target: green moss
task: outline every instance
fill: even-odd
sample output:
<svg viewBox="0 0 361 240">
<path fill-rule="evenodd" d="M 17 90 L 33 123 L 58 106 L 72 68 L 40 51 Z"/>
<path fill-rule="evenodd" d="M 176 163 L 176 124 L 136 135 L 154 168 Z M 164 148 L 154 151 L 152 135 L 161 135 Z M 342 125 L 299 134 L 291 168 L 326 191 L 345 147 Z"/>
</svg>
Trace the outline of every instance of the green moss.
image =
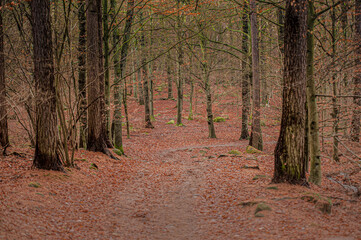
<svg viewBox="0 0 361 240">
<path fill-rule="evenodd" d="M 255 180 L 263 178 L 263 179 L 268 177 L 265 175 L 257 175 L 251 180 Z"/>
<path fill-rule="evenodd" d="M 215 117 L 213 120 L 213 122 L 225 122 L 225 118 L 221 117 Z"/>
<path fill-rule="evenodd" d="M 90 165 L 89 169 L 98 170 L 98 166 L 94 163 L 90 163 L 92 164 Z"/>
<path fill-rule="evenodd" d="M 171 121 L 167 122 L 167 124 L 175 124 L 175 121 L 173 120 L 169 120 Z"/>
<path fill-rule="evenodd" d="M 181 127 L 185 125 L 181 123 L 180 124 L 176 124 L 177 127 Z"/>
<path fill-rule="evenodd" d="M 252 154 L 261 153 L 263 152 L 251 146 L 247 146 L 246 151 L 247 153 Z"/>
<path fill-rule="evenodd" d="M 229 154 L 236 155 L 241 155 L 241 152 L 237 150 L 231 150 L 227 153 Z"/>
<path fill-rule="evenodd" d="M 271 207 L 264 203 L 259 203 L 256 208 L 255 213 L 256 215 L 258 212 L 265 211 L 270 211 L 272 210 Z"/>
<path fill-rule="evenodd" d="M 38 183 L 36 182 L 31 182 L 27 185 L 30 187 L 38 188 L 42 186 Z"/>
<path fill-rule="evenodd" d="M 124 152 L 122 148 L 118 149 L 119 148 L 115 148 L 114 150 L 113 148 L 113 152 L 118 155 L 120 156 L 124 155 Z"/>
<path fill-rule="evenodd" d="M 274 186 L 269 186 L 271 187 L 267 187 L 267 189 L 276 190 L 278 190 L 278 187 Z"/>
</svg>

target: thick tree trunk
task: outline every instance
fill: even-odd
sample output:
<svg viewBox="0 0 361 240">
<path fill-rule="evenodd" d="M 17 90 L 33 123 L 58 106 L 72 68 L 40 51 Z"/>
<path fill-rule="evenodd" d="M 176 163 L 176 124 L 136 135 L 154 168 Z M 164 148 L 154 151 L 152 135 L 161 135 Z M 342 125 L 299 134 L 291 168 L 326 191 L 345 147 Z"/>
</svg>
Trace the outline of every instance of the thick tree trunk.
<svg viewBox="0 0 361 240">
<path fill-rule="evenodd" d="M 52 36 L 50 14 L 50 0 L 31 0 L 32 25 L 33 29 L 34 65 L 34 75 L 36 94 L 36 138 L 35 153 L 33 165 L 38 168 L 52 170 L 61 170 L 63 169 L 59 154 L 57 119 L 56 106 L 56 96 L 54 72 L 54 65 L 52 43 Z"/>
<path fill-rule="evenodd" d="M 249 61 L 248 63 L 249 57 L 249 49 L 248 45 L 249 41 L 249 26 L 248 28 L 249 20 L 249 13 L 248 9 L 249 9 L 247 2 L 245 0 L 244 5 L 244 11 L 242 19 L 243 26 L 242 45 L 242 50 L 244 51 L 242 63 L 242 84 L 241 82 L 242 88 L 242 126 L 240 140 L 247 139 L 249 138 L 248 123 L 250 108 L 250 72 Z"/>
<path fill-rule="evenodd" d="M 320 186 L 321 182 L 321 165 L 320 152 L 319 129 L 318 112 L 317 108 L 316 95 L 316 91 L 314 77 L 314 37 L 313 33 L 314 31 L 315 15 L 313 1 L 308 1 L 307 36 L 307 95 L 308 117 L 308 146 L 311 165 L 309 181 Z"/>
<path fill-rule="evenodd" d="M 88 102 L 89 106 L 88 111 L 88 142 L 87 146 L 90 151 L 95 151 L 102 152 L 114 158 L 107 148 L 108 147 L 112 147 L 107 135 L 106 114 L 105 97 L 104 74 L 104 70 L 102 48 L 102 23 L 101 0 L 87 0 L 87 60 Z"/>
<path fill-rule="evenodd" d="M 282 117 L 280 134 L 275 151 L 275 160 L 273 182 L 288 182 L 294 184 L 307 184 L 306 175 L 305 142 L 306 108 L 305 110 L 306 96 L 306 38 L 307 30 L 306 26 L 307 14 L 307 0 L 287 0 L 285 19 L 285 38 L 284 42 L 285 58 L 284 62 L 285 66 L 283 84 L 283 96 Z"/>
<path fill-rule="evenodd" d="M 6 88 L 5 67 L 4 45 L 3 17 L 3 10 L 0 10 L 0 145 L 5 148 L 9 145 L 8 127 L 7 112 L 8 110 L 6 102 Z M 0 6 L 3 6 L 4 0 L 0 0 Z"/>
<path fill-rule="evenodd" d="M 250 145 L 260 150 L 263 150 L 263 143 L 261 130 L 260 117 L 260 73 L 259 60 L 258 37 L 257 23 L 256 12 L 257 12 L 256 8 L 256 4 L 255 0 L 250 0 L 251 16 L 251 24 L 252 46 L 252 66 L 253 88 L 253 101 L 252 122 L 251 135 L 249 145 Z"/>
<path fill-rule="evenodd" d="M 360 142 L 360 135 L 361 125 L 360 121 L 361 117 L 361 71 L 360 73 L 361 65 L 361 0 L 355 0 L 355 32 L 356 52 L 355 75 L 353 80 L 354 86 L 354 96 L 358 96 L 353 99 L 354 104 L 354 108 L 351 126 L 351 140 L 355 142 Z"/>
<path fill-rule="evenodd" d="M 79 109 L 78 111 L 80 115 L 80 131 L 79 148 L 86 148 L 87 134 L 87 113 L 86 106 L 87 108 L 86 89 L 86 15 L 85 11 L 86 7 L 85 4 L 85 0 L 80 0 L 78 3 L 78 15 L 79 27 L 78 50 L 78 66 L 79 70 L 78 75 L 78 83 L 79 105 Z"/>
</svg>

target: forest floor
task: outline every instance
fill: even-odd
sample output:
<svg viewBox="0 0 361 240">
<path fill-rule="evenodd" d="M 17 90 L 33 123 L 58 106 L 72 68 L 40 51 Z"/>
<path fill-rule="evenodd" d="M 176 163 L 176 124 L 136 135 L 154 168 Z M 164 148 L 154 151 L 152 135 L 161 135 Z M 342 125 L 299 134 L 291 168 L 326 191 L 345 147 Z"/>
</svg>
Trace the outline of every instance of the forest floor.
<svg viewBox="0 0 361 240">
<path fill-rule="evenodd" d="M 198 102 L 194 120 L 184 119 L 184 126 L 180 127 L 167 123 L 176 116 L 175 101 L 155 99 L 155 129 L 143 129 L 143 107 L 131 101 L 129 109 L 132 127 L 129 139 L 123 134 L 126 155 L 115 161 L 102 154 L 80 150 L 75 153 L 76 164 L 80 169 L 67 169 L 66 173 L 31 169 L 33 150 L 24 143 L 24 136 L 15 120 L 10 122 L 13 146 L 8 149 L 10 156 L 0 157 L 0 239 L 361 239 L 361 198 L 356 196 L 354 191 L 361 187 L 361 174 L 355 159 L 345 154 L 337 164 L 328 158 L 322 158 L 323 176 L 322 186 L 311 185 L 307 187 L 271 183 L 273 171 L 273 151 L 278 137 L 280 116 L 270 108 L 263 108 L 264 119 L 263 130 L 264 152 L 254 154 L 245 152 L 249 141 L 240 141 L 240 120 L 235 111 L 236 106 L 226 99 L 223 103 L 215 103 L 215 117 L 222 116 L 226 118 L 225 122 L 216 123 L 217 139 L 209 139 L 205 114 L 201 107 L 205 104 Z M 349 148 L 356 154 L 360 154 L 358 147 L 348 144 Z M 264 210 L 256 213 L 256 208 Z M 97 169 L 91 165 L 96 163 Z"/>
</svg>

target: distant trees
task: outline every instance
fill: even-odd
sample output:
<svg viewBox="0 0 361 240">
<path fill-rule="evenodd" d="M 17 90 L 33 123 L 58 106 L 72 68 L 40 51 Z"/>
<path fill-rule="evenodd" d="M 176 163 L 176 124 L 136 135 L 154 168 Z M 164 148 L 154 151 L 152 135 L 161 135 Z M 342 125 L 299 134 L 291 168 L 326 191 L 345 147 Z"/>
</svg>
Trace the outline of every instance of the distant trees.
<svg viewBox="0 0 361 240">
<path fill-rule="evenodd" d="M 31 11 L 33 32 L 34 64 L 34 75 L 36 95 L 36 138 L 35 153 L 33 165 L 38 168 L 52 170 L 62 170 L 62 163 L 59 155 L 58 132 L 57 122 L 56 101 L 53 54 L 52 37 L 50 15 L 50 0 L 33 0 L 31 3 Z"/>
<path fill-rule="evenodd" d="M 285 17 L 284 60 L 283 95 L 281 129 L 275 152 L 275 160 L 273 182 L 281 182 L 285 181 L 290 183 L 299 184 L 303 184 L 307 182 L 306 177 L 306 170 L 305 139 L 306 111 L 305 107 L 306 101 L 306 50 L 307 46 L 306 41 L 307 27 L 306 23 L 307 19 L 307 0 L 287 0 Z"/>
</svg>

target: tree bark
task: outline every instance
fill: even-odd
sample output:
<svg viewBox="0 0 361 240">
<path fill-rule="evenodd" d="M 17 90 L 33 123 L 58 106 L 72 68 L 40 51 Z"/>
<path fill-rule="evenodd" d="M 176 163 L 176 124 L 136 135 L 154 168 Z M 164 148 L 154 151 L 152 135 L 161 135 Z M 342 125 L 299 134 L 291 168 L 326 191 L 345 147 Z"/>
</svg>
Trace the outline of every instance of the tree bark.
<svg viewBox="0 0 361 240">
<path fill-rule="evenodd" d="M 240 140 L 247 139 L 249 138 L 248 123 L 250 108 L 250 78 L 249 56 L 249 50 L 248 45 L 249 39 L 248 34 L 249 36 L 249 26 L 248 28 L 249 20 L 249 8 L 247 3 L 245 0 L 244 5 L 244 11 L 242 19 L 243 26 L 242 45 L 242 51 L 244 51 L 242 63 L 242 84 L 241 82 L 242 88 L 242 126 Z"/>
<path fill-rule="evenodd" d="M 170 99 L 168 100 L 173 99 L 173 95 L 172 80 L 171 62 L 171 55 L 170 51 L 168 51 L 166 60 L 166 64 L 168 87 L 168 97 L 166 98 Z"/>
<path fill-rule="evenodd" d="M 360 96 L 358 97 L 354 97 L 353 101 L 355 106 L 353 112 L 351 127 L 351 140 L 355 142 L 360 142 L 360 138 L 361 122 L 360 124 L 361 114 L 361 73 L 360 68 L 361 70 L 361 0 L 355 0 L 355 34 L 356 50 L 355 71 L 355 75 L 353 79 L 354 87 L 354 96 Z"/>
<path fill-rule="evenodd" d="M 250 0 L 251 18 L 251 24 L 252 46 L 252 66 L 253 88 L 253 101 L 252 122 L 251 135 L 249 145 L 250 145 L 262 151 L 263 149 L 263 143 L 261 130 L 260 117 L 260 75 L 259 58 L 258 37 L 257 22 L 256 13 L 257 9 L 256 8 L 256 4 L 255 0 Z"/>
<path fill-rule="evenodd" d="M 79 70 L 78 75 L 78 83 L 79 105 L 79 109 L 78 111 L 80 115 L 80 130 L 79 128 L 80 133 L 79 146 L 81 148 L 86 148 L 87 134 L 86 130 L 87 128 L 87 112 L 86 107 L 87 109 L 86 88 L 86 15 L 85 11 L 86 7 L 85 4 L 85 0 L 79 0 L 78 5 L 78 16 L 79 26 L 78 49 L 78 66 Z"/>
<path fill-rule="evenodd" d="M 6 148 L 9 144 L 8 127 L 8 116 L 7 118 L 8 109 L 6 101 L 6 87 L 5 66 L 4 45 L 4 40 L 3 19 L 3 14 L 4 10 L 2 8 L 0 11 L 0 145 L 6 149 Z M 2 7 L 4 4 L 4 0 L 0 0 L 0 6 Z"/>
<path fill-rule="evenodd" d="M 308 120 L 307 122 L 308 126 L 308 145 L 310 161 L 311 164 L 309 181 L 320 186 L 321 182 L 321 165 L 320 152 L 319 129 L 318 112 L 316 98 L 316 91 L 314 77 L 314 38 L 313 31 L 314 33 L 315 13 L 313 1 L 308 0 L 307 34 L 307 92 Z"/>
<path fill-rule="evenodd" d="M 284 48 L 285 52 L 284 61 L 285 68 L 283 82 L 283 99 L 281 129 L 275 152 L 275 160 L 273 182 L 286 182 L 294 184 L 307 184 L 306 175 L 305 140 L 306 111 L 305 107 L 306 99 L 306 41 L 307 27 L 306 29 L 307 11 L 307 0 L 287 0 L 285 19 L 285 31 Z"/>
<path fill-rule="evenodd" d="M 148 71 L 146 61 L 145 36 L 144 31 L 145 30 L 143 30 L 141 34 L 141 38 L 142 58 L 142 67 L 143 87 L 144 100 L 145 110 L 145 127 L 148 128 L 154 128 L 151 121 L 150 114 L 150 107 L 149 88 L 149 82 Z M 144 14 L 140 13 L 141 22 L 143 22 L 143 15 Z"/>
<path fill-rule="evenodd" d="M 108 0 L 102 0 L 102 11 L 103 37 L 103 46 L 104 68 L 104 81 L 105 91 L 106 121 L 106 125 L 107 137 L 111 139 L 110 128 L 110 124 L 111 126 L 110 119 L 110 73 L 109 69 L 110 69 L 109 63 L 110 57 L 109 45 L 110 31 L 109 27 Z"/>
<path fill-rule="evenodd" d="M 88 108 L 88 150 L 93 151 L 102 152 L 114 158 L 107 148 L 108 147 L 112 147 L 107 135 L 106 115 L 105 96 L 104 75 L 104 71 L 102 47 L 102 23 L 101 0 L 87 0 L 87 62 L 88 100 L 89 107 Z"/>
<path fill-rule="evenodd" d="M 52 36 L 50 14 L 50 0 L 33 0 L 31 3 L 31 7 L 33 34 L 33 43 L 34 51 L 33 55 L 34 59 L 34 75 L 36 95 L 36 136 L 35 153 L 33 165 L 38 168 L 50 170 L 63 170 L 62 163 L 59 154 L 57 119 L 56 106 L 56 94 L 54 72 L 54 65 L 52 43 Z"/>
</svg>

